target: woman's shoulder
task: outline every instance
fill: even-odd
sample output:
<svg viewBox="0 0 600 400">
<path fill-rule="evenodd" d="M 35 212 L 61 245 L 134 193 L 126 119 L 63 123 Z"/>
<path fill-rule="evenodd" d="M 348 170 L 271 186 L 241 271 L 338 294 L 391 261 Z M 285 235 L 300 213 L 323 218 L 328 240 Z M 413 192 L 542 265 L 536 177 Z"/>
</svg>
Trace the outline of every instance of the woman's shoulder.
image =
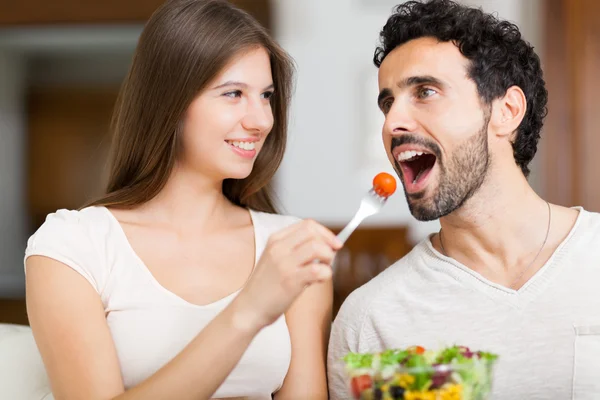
<svg viewBox="0 0 600 400">
<path fill-rule="evenodd" d="M 272 233 L 276 232 L 300 221 L 302 219 L 295 216 L 286 214 L 281 214 L 258 211 L 254 210 L 250 210 L 253 222 L 256 225 L 260 225 L 260 227 Z"/>
<path fill-rule="evenodd" d="M 103 207 L 89 207 L 79 210 L 61 209 L 47 215 L 44 222 L 28 240 L 25 252 L 25 262 L 29 256 L 42 256 L 56 260 L 72 268 L 84 276 L 100 294 L 104 285 L 107 273 L 106 268 L 106 250 L 110 247 L 107 240 L 111 230 L 110 223 L 110 213 Z"/>
<path fill-rule="evenodd" d="M 88 240 L 90 235 L 99 234 L 107 229 L 109 224 L 108 211 L 103 207 L 89 207 L 78 210 L 66 209 L 60 209 L 47 215 L 43 223 L 29 239 L 34 242 L 43 238 L 62 237 L 60 238 L 71 237 L 75 240 Z"/>
</svg>

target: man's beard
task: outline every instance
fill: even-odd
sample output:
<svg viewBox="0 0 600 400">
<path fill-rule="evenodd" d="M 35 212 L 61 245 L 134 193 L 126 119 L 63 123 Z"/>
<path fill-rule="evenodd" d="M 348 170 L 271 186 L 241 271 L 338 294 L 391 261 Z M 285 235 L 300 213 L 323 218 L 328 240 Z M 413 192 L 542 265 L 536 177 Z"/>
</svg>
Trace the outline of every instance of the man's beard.
<svg viewBox="0 0 600 400">
<path fill-rule="evenodd" d="M 483 183 L 487 174 L 491 160 L 489 152 L 487 136 L 489 117 L 487 115 L 480 131 L 464 141 L 447 162 L 442 161 L 440 148 L 434 141 L 427 141 L 406 135 L 402 139 L 402 143 L 414 143 L 422 145 L 437 156 L 436 162 L 439 168 L 439 177 L 438 185 L 433 194 L 425 198 L 427 188 L 422 192 L 410 194 L 405 193 L 411 214 L 420 221 L 432 221 L 447 215 L 458 209 L 477 192 Z M 395 160 L 395 168 L 399 176 L 401 176 L 399 161 Z"/>
</svg>

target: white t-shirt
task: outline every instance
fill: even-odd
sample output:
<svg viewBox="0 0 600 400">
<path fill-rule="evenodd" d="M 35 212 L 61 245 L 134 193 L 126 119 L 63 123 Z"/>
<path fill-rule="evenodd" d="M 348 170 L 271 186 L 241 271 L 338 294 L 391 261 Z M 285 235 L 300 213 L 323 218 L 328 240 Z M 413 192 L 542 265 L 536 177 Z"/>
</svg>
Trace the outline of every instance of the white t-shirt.
<svg viewBox="0 0 600 400">
<path fill-rule="evenodd" d="M 208 305 L 200 306 L 191 304 L 160 285 L 131 247 L 119 222 L 105 207 L 91 207 L 78 211 L 60 210 L 48 216 L 45 222 L 29 240 L 25 256 L 40 255 L 50 257 L 67 265 L 82 275 L 100 295 L 117 352 L 125 388 L 131 388 L 152 375 L 174 357 L 218 314 L 236 297 L 239 291 Z M 241 397 L 258 400 L 271 399 L 271 393 L 276 392 L 282 385 L 290 364 L 291 356 L 290 335 L 283 315 L 276 322 L 260 331 L 249 346 L 238 364 L 214 395 L 213 398 Z M 256 260 L 260 257 L 271 234 L 297 221 L 294 217 L 250 211 L 255 234 Z"/>
<path fill-rule="evenodd" d="M 343 305 L 333 325 L 329 346 L 328 367 L 329 388 L 332 399 L 351 399 L 344 375 L 342 357 L 348 352 L 366 352 L 416 345 L 437 349 L 445 346 L 464 345 L 476 350 L 490 351 L 499 354 L 494 379 L 492 400 L 585 400 L 600 399 L 600 214 L 588 212 L 580 208 L 579 216 L 570 233 L 539 272 L 517 291 L 497 285 L 452 259 L 444 256 L 434 249 L 429 238 L 419 244 L 406 256 L 350 295 Z"/>
</svg>

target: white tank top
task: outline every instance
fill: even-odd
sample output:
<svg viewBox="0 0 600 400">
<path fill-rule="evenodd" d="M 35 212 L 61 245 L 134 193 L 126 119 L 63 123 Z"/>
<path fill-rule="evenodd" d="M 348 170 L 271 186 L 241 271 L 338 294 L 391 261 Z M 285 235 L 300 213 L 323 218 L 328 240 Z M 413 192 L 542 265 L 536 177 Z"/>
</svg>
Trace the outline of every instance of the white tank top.
<svg viewBox="0 0 600 400">
<path fill-rule="evenodd" d="M 160 285 L 131 247 L 118 221 L 105 207 L 90 207 L 80 211 L 60 210 L 47 216 L 46 221 L 29 240 L 25 256 L 40 255 L 52 258 L 67 265 L 82 275 L 98 292 L 103 303 L 109 328 L 116 347 L 125 388 L 131 388 L 152 375 L 174 357 L 219 313 L 236 297 L 239 291 L 208 305 L 199 306 L 190 303 Z M 283 315 L 276 322 L 260 331 L 251 343 L 235 368 L 212 397 L 217 398 L 242 397 L 255 400 L 271 399 L 271 395 L 281 387 L 288 370 L 291 358 L 291 345 L 289 332 Z M 294 217 L 250 211 L 255 233 L 256 261 L 260 257 L 271 234 L 297 221 Z"/>
</svg>

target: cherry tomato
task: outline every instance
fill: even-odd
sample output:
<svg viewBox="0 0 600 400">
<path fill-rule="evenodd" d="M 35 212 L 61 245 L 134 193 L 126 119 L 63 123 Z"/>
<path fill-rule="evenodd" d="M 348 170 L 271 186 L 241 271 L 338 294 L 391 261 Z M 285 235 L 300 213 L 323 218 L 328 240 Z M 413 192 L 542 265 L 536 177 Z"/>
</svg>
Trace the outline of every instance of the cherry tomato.
<svg viewBox="0 0 600 400">
<path fill-rule="evenodd" d="M 409 353 L 410 352 L 413 352 L 417 354 L 423 354 L 425 351 L 424 347 L 420 346 L 412 346 L 408 348 Z"/>
<path fill-rule="evenodd" d="M 373 182 L 373 188 L 375 192 L 379 195 L 383 197 L 389 197 L 395 192 L 396 188 L 396 181 L 393 176 L 385 172 L 381 172 L 374 177 Z"/>
<path fill-rule="evenodd" d="M 368 375 L 363 375 L 352 378 L 351 385 L 352 390 L 353 394 L 356 399 L 361 399 L 361 393 L 365 390 L 371 388 L 373 383 L 371 377 Z"/>
</svg>

